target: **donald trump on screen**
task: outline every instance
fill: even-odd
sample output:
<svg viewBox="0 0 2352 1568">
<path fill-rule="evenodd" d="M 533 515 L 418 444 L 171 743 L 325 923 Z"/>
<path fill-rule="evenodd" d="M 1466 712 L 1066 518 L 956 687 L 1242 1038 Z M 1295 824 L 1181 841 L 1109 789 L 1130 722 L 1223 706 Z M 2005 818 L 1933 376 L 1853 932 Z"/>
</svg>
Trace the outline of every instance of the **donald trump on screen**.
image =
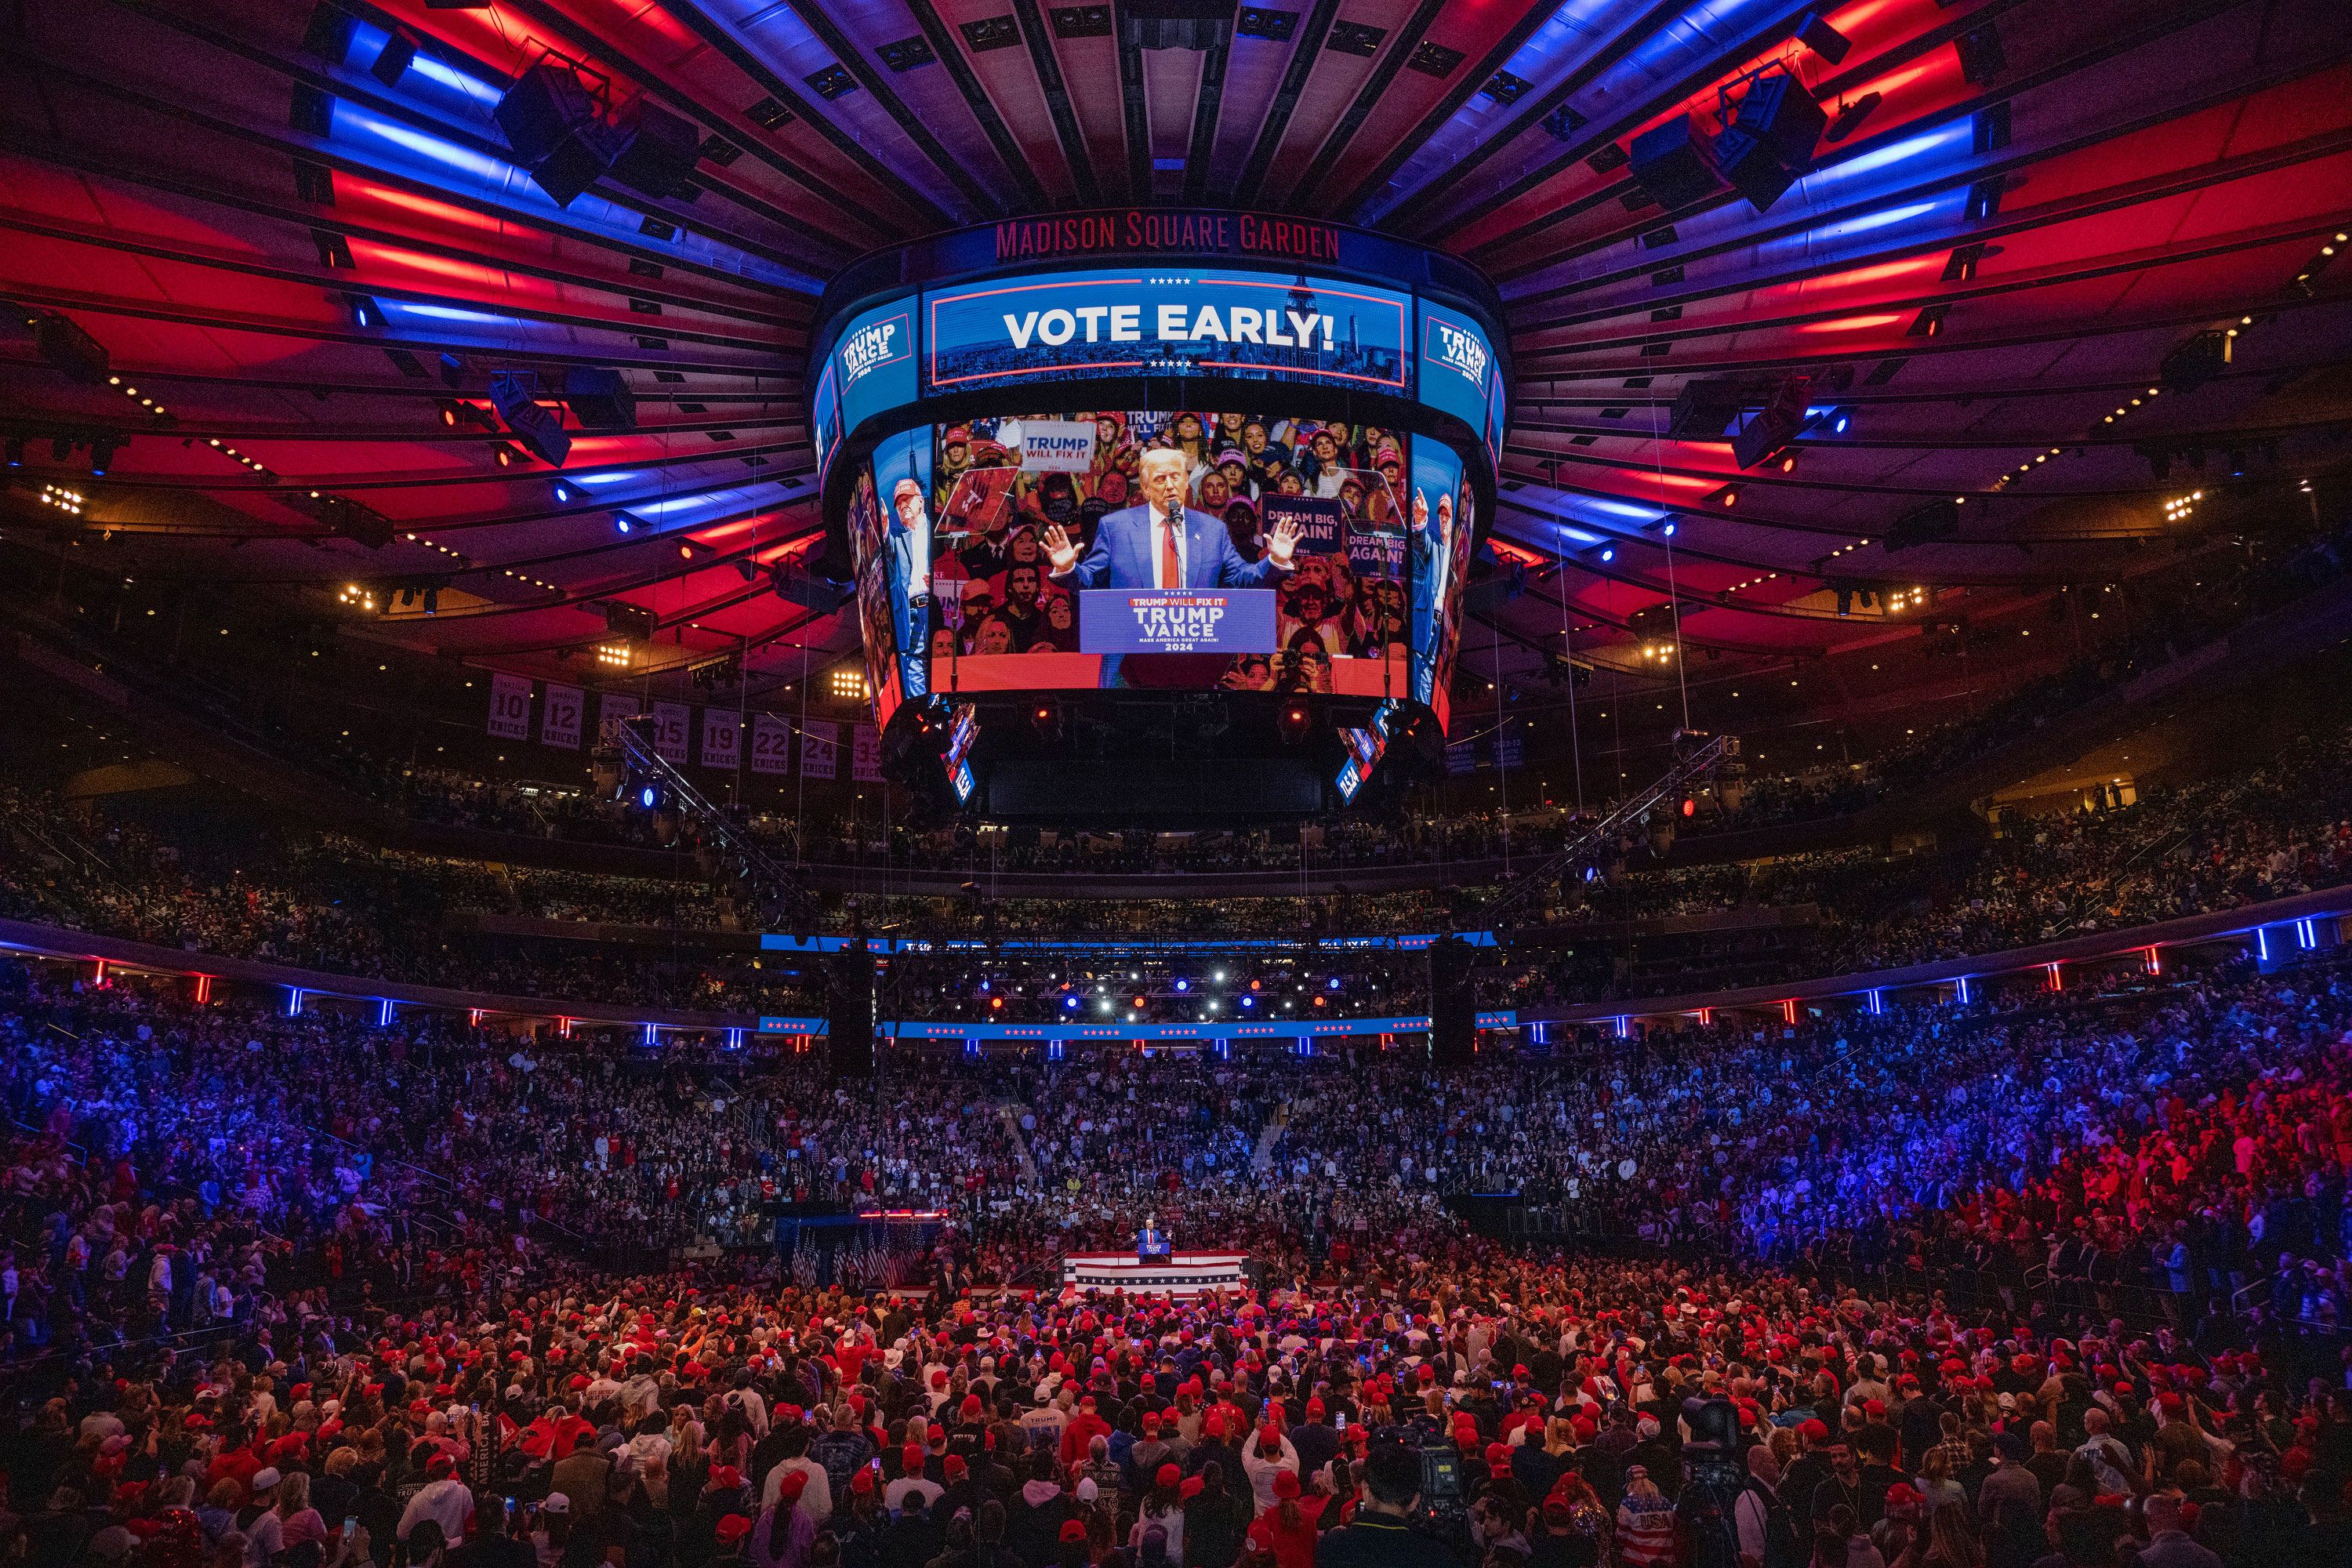
<svg viewBox="0 0 2352 1568">
<path fill-rule="evenodd" d="M 1193 513 L 1183 507 L 1188 462 L 1182 451 L 1156 447 L 1142 454 L 1139 475 L 1145 503 L 1107 514 L 1101 520 L 1091 549 L 1081 558 L 1076 542 L 1058 522 L 1047 525 L 1042 538 L 1054 582 L 1066 588 L 1190 589 L 1258 588 L 1290 572 L 1300 531 L 1293 521 L 1279 521 L 1269 537 L 1267 558 L 1254 563 L 1242 558 L 1221 518 L 1204 509 Z"/>
</svg>

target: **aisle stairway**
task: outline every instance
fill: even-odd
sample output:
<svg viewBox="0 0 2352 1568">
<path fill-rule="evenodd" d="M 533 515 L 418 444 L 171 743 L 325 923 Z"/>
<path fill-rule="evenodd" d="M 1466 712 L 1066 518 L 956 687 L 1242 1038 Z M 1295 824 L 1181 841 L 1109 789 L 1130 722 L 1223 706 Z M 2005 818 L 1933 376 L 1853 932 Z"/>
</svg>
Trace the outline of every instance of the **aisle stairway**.
<svg viewBox="0 0 2352 1568">
<path fill-rule="evenodd" d="M 1038 1173 L 1032 1157 L 1027 1141 L 1020 1124 L 1020 1115 L 1024 1108 L 1015 1101 L 1003 1101 L 998 1105 L 998 1115 L 1016 1152 L 1024 1188 L 1034 1193 L 1038 1184 Z"/>
<path fill-rule="evenodd" d="M 1259 1135 L 1252 1155 L 1252 1171 L 1263 1175 L 1272 1172 L 1274 1149 L 1289 1119 L 1290 1102 L 1285 1101 L 1276 1106 Z"/>
</svg>

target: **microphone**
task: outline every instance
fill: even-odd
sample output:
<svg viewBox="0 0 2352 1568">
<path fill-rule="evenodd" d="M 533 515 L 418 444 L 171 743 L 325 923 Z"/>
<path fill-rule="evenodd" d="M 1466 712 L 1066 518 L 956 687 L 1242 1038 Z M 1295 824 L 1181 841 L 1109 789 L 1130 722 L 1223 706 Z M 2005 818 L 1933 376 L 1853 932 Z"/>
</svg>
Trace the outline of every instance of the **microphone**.
<svg viewBox="0 0 2352 1568">
<path fill-rule="evenodd" d="M 1186 516 L 1181 491 L 1179 497 L 1170 507 L 1167 522 L 1171 536 L 1177 542 L 1177 552 L 1180 565 L 1185 561 L 1188 542 L 1185 532 Z M 1186 585 L 1181 582 L 1171 586 L 1182 590 Z"/>
</svg>

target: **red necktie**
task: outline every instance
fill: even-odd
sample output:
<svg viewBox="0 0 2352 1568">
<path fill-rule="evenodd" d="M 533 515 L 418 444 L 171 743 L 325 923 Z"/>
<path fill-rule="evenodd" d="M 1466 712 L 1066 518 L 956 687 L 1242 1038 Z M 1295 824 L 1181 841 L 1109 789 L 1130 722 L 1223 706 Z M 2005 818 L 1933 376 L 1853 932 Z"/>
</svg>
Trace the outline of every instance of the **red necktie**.
<svg viewBox="0 0 2352 1568">
<path fill-rule="evenodd" d="M 1184 587 L 1181 564 L 1171 521 L 1162 519 L 1161 577 L 1163 589 L 1181 589 Z"/>
</svg>

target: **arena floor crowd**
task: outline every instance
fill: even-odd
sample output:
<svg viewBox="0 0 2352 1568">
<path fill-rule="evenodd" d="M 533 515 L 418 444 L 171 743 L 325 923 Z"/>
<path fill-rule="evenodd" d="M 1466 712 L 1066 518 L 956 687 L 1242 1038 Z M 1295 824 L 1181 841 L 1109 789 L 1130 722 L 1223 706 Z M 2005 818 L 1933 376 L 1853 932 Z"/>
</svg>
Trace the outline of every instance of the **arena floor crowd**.
<svg viewBox="0 0 2352 1568">
<path fill-rule="evenodd" d="M 2021 1565 L 2339 1563 L 2352 1548 L 2352 1353 L 2340 1318 L 2352 1275 L 2352 971 L 2320 965 L 2264 977 L 2225 967 L 2139 995 L 1696 1030 L 1437 1073 L 1402 1053 L 898 1060 L 873 1085 L 828 1085 L 813 1058 L 496 1041 L 467 1030 L 269 1016 L 13 973 L 0 1079 L 15 1118 L 5 1210 L 7 1542 L 40 1563 L 822 1564 L 962 1568 L 1307 1568 L 1308 1563 Z M 1265 1268 L 1253 1289 L 1194 1301 L 1101 1300 L 1062 1289 L 1053 1261 L 1072 1245 L 1126 1246 L 1147 1217 L 1191 1245 L 1247 1247 Z M 783 1264 L 762 1230 L 765 1205 L 829 1198 L 943 1213 L 926 1247 Z M 1571 1234 L 1504 1240 L 1465 1226 L 1446 1199 L 1501 1188 L 1577 1217 Z M 1460 1496 L 1429 1495 L 1428 1456 L 1449 1458 Z"/>
</svg>

